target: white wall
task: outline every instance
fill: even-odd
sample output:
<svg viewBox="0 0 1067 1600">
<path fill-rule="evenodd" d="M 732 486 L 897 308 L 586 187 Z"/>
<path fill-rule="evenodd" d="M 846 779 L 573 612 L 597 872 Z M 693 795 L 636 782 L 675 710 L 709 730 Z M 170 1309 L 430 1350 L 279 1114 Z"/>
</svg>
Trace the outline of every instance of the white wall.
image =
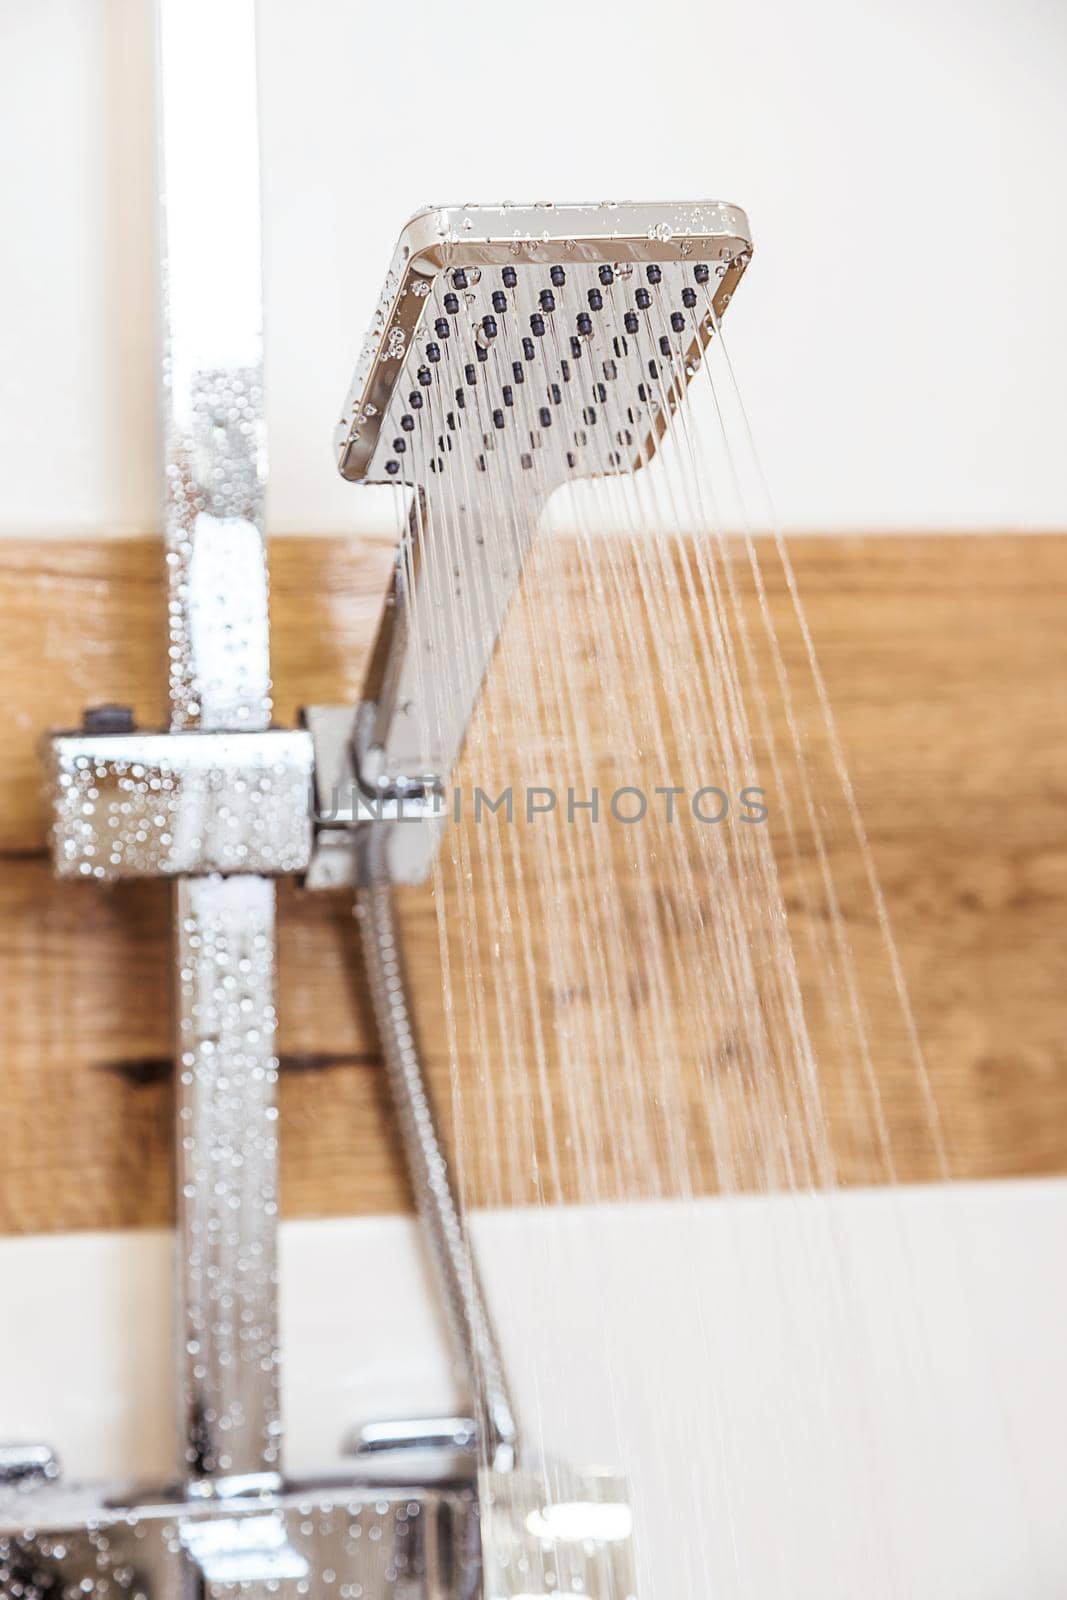
<svg viewBox="0 0 1067 1600">
<path fill-rule="evenodd" d="M 1062 189 L 1067 143 L 1067 7 L 1059 0 L 719 0 L 614 0 L 610 7 L 532 0 L 507 5 L 260 0 L 273 522 L 275 531 L 345 529 L 366 513 L 359 493 L 334 478 L 329 432 L 397 230 L 407 213 L 427 200 L 714 196 L 744 204 L 756 229 L 757 259 L 730 316 L 732 342 L 781 514 L 787 528 L 1067 528 L 1063 443 L 1067 430 L 1067 225 Z M 152 209 L 147 0 L 8 0 L 0 12 L 0 131 L 3 151 L 0 298 L 7 333 L 0 383 L 0 527 L 10 532 L 155 528 Z"/>
<path fill-rule="evenodd" d="M 524 1418 L 547 1448 L 579 1466 L 624 1463 L 632 1478 L 642 1561 L 640 1600 L 1061 1600 L 1067 1586 L 1067 1386 L 1061 1380 L 1067 1337 L 1067 1288 L 1061 1266 L 1067 1182 L 852 1193 L 827 1202 L 781 1197 L 549 1213 L 501 1212 L 477 1218 L 477 1234 Z M 175 1456 L 168 1405 L 170 1239 L 155 1233 L 0 1241 L 0 1280 L 13 1289 L 18 1315 L 0 1317 L 0 1434 L 52 1439 L 73 1475 L 166 1474 Z M 355 1421 L 446 1412 L 457 1400 L 409 1220 L 376 1218 L 283 1225 L 280 1254 L 289 1465 L 311 1473 L 335 1462 L 341 1438 Z"/>
</svg>

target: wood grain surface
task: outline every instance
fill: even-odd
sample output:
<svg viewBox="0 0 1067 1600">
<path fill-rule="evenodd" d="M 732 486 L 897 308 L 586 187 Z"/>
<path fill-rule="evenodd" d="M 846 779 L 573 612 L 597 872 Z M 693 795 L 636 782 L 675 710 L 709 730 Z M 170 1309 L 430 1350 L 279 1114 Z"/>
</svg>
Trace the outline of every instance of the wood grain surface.
<svg viewBox="0 0 1067 1600">
<path fill-rule="evenodd" d="M 1067 1058 L 1062 928 L 1067 917 L 1067 751 L 1061 734 L 1067 671 L 1067 537 L 934 536 L 795 539 L 791 553 L 896 934 L 955 1178 L 1067 1173 Z M 170 1217 L 169 887 L 145 882 L 105 888 L 54 883 L 45 854 L 37 745 L 46 728 L 77 726 L 84 705 L 113 701 L 132 705 L 144 727 L 163 719 L 162 584 L 158 541 L 117 539 L 88 542 L 6 540 L 0 544 L 0 678 L 6 753 L 0 771 L 0 971 L 4 1024 L 0 1045 L 0 1232 L 145 1226 Z M 343 896 L 310 896 L 289 882 L 280 886 L 280 1023 L 283 1210 L 294 1217 L 403 1209 L 408 1202 L 389 1130 L 378 1056 L 354 964 L 352 917 Z M 353 699 L 358 690 L 392 556 L 387 542 L 288 537 L 272 544 L 272 635 L 278 722 L 290 724 L 300 704 Z M 867 992 L 873 1023 L 891 1042 L 879 1060 L 881 1098 L 892 1132 L 896 1175 L 907 1182 L 937 1176 L 910 1063 L 892 1041 L 900 1027 L 895 998 L 879 976 Z M 428 889 L 403 894 L 410 963 L 432 1077 L 443 1108 L 449 1101 L 434 908 Z M 842 1180 L 869 1183 L 885 1176 L 831 1081 L 826 1098 Z M 874 963 L 875 932 L 857 861 L 841 843 L 835 863 L 858 967 Z M 771 607 L 786 610 L 783 586 L 771 584 Z M 810 755 L 816 770 L 830 758 L 816 739 Z"/>
</svg>

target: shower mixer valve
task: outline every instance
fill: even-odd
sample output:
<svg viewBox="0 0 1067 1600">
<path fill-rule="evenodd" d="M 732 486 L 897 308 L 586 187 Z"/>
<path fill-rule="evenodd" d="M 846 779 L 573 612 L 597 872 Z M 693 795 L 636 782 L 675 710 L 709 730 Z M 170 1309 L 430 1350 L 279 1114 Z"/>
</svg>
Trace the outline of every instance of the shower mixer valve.
<svg viewBox="0 0 1067 1600">
<path fill-rule="evenodd" d="M 746 218 L 734 206 L 703 204 L 464 208 L 421 211 L 404 229 L 336 437 L 344 477 L 407 487 L 411 512 L 361 706 L 308 708 L 298 729 L 271 726 L 264 539 L 260 293 L 244 239 L 212 238 L 209 284 L 215 313 L 202 328 L 195 315 L 204 291 L 188 248 L 173 257 L 164 300 L 166 545 L 170 602 L 171 726 L 144 733 L 118 707 L 90 712 L 82 729 L 46 739 L 55 872 L 92 884 L 133 876 L 174 878 L 178 1209 L 176 1382 L 180 1439 L 173 1481 L 153 1487 L 65 1485 L 52 1452 L 39 1445 L 0 1447 L 0 1600 L 335 1600 L 501 1600 L 580 1593 L 588 1600 L 634 1600 L 631 1516 L 620 1480 L 531 1459 L 522 1447 L 506 1373 L 427 1091 L 392 909 L 392 883 L 426 877 L 441 828 L 441 800 L 545 497 L 568 479 L 635 470 L 653 455 L 752 251 Z M 353 890 L 363 936 L 367 975 L 411 1181 L 470 1398 L 470 1416 L 369 1424 L 347 1439 L 341 1461 L 319 1476 L 297 1482 L 285 1471 L 278 1370 L 274 879 Z M 172 158 L 211 95 L 201 73 L 221 73 L 215 105 L 244 125 L 255 113 L 251 0 L 235 5 L 243 22 L 206 69 L 196 38 L 208 14 L 186 0 L 161 0 L 161 91 L 167 228 L 195 226 L 201 196 L 179 193 L 202 178 Z M 447 560 L 435 549 L 435 481 L 453 473 Z M 247 139 L 234 138 L 250 169 L 227 165 L 220 181 L 257 183 Z M 461 641 L 456 583 L 465 587 L 479 625 Z M 511 535 L 507 560 L 478 530 L 504 517 Z"/>
</svg>

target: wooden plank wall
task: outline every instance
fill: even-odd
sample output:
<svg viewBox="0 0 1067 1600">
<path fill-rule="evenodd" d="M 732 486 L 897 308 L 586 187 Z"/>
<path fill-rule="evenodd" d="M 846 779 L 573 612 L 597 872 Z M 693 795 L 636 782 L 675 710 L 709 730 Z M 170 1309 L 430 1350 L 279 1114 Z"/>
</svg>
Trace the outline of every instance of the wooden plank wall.
<svg viewBox="0 0 1067 1600">
<path fill-rule="evenodd" d="M 895 929 L 956 1178 L 1067 1173 L 1067 1039 L 1062 931 L 1067 913 L 1067 751 L 1061 734 L 1067 671 L 1067 536 L 809 538 L 791 542 L 794 562 Z M 130 703 L 145 727 L 162 722 L 162 591 L 159 544 L 146 538 L 0 542 L 0 676 L 5 752 L 0 772 L 0 1016 L 0 1232 L 142 1226 L 170 1217 L 168 886 L 148 883 L 104 888 L 53 883 L 45 854 L 36 746 L 45 728 L 76 725 L 86 703 Z M 290 884 L 280 886 L 283 1210 L 299 1217 L 401 1209 L 408 1203 L 389 1132 L 376 1049 L 353 968 L 351 914 L 343 896 L 309 896 Z M 278 721 L 290 724 L 299 705 L 356 697 L 392 555 L 386 543 L 289 538 L 272 545 L 273 658 Z M 433 1080 L 448 1103 L 433 909 L 428 891 L 409 891 L 403 903 Z M 901 1059 L 889 1058 L 882 1087 L 903 1180 L 934 1176 Z M 856 1151 L 842 1165 L 848 1182 L 881 1177 Z M 859 897 L 855 903 L 858 960 L 865 948 Z"/>
</svg>

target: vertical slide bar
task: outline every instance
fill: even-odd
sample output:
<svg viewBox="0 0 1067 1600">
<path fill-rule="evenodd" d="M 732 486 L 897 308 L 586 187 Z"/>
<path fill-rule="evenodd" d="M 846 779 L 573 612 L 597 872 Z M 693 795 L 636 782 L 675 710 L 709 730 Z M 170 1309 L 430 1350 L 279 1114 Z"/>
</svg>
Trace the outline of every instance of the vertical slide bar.
<svg viewBox="0 0 1067 1600">
<path fill-rule="evenodd" d="M 159 0 L 165 530 L 169 607 L 170 724 L 173 731 L 263 729 L 271 722 L 271 699 L 264 521 L 265 451 L 258 136 L 254 0 Z M 177 1298 L 182 1479 L 190 1493 L 266 1490 L 278 1484 L 281 1442 L 276 1301 L 277 1187 L 274 1028 L 274 886 L 263 878 L 182 880 L 176 891 L 178 998 L 177 1169 L 179 1200 Z"/>
<path fill-rule="evenodd" d="M 268 880 L 256 877 L 184 879 L 177 886 L 178 1029 L 177 1112 L 179 1373 L 181 1385 L 184 1479 L 190 1491 L 231 1493 L 277 1487 L 281 1446 L 276 1300 L 277 1149 L 275 1095 L 277 1064 L 274 1052 L 274 888 Z"/>
</svg>

